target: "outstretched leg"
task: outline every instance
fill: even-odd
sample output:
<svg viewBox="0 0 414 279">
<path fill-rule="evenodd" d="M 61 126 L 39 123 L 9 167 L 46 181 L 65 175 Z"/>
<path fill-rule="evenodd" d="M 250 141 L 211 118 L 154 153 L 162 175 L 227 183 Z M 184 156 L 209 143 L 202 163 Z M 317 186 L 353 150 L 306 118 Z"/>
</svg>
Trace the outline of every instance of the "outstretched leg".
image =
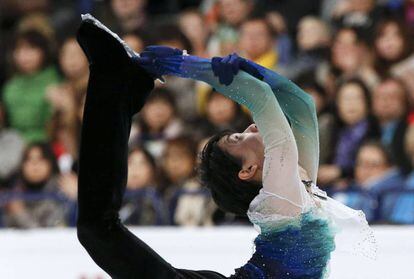
<svg viewBox="0 0 414 279">
<path fill-rule="evenodd" d="M 127 172 L 128 140 L 130 132 L 132 116 L 140 110 L 153 87 L 153 79 L 144 71 L 132 63 L 121 44 L 109 34 L 99 28 L 89 21 L 83 21 L 78 32 L 78 41 L 90 61 L 90 75 L 84 113 L 79 161 L 79 191 L 78 195 L 79 213 L 77 228 L 79 240 L 97 264 L 113 278 L 177 278 L 177 272 L 171 265 L 166 262 L 149 247 L 125 228 L 120 222 L 118 215 L 126 183 Z"/>
</svg>

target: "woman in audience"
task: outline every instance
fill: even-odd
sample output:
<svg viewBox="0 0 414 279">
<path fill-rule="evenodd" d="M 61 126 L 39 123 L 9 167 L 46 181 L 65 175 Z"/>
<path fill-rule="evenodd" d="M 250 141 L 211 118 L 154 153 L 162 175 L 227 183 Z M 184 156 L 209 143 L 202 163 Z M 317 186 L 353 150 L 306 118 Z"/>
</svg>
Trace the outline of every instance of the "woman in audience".
<svg viewBox="0 0 414 279">
<path fill-rule="evenodd" d="M 163 203 L 158 192 L 158 171 L 154 159 L 148 151 L 140 147 L 136 146 L 130 150 L 128 158 L 128 170 L 127 187 L 122 207 L 120 211 L 120 217 L 123 222 L 130 225 L 158 225 L 167 224 L 167 217 Z"/>
<path fill-rule="evenodd" d="M 374 39 L 375 63 L 375 69 L 380 76 L 384 76 L 390 73 L 393 66 L 402 61 L 413 54 L 413 41 L 409 31 L 402 22 L 396 19 L 388 18 L 390 19 L 385 19 L 378 23 L 375 32 Z"/>
<path fill-rule="evenodd" d="M 332 183 L 341 178 L 347 178 L 352 177 L 353 169 L 357 150 L 364 140 L 377 137 L 379 136 L 379 129 L 377 123 L 371 115 L 371 100 L 370 93 L 362 81 L 357 79 L 352 79 L 343 83 L 338 87 L 336 99 L 336 122 L 332 132 L 334 138 L 333 145 L 332 157 L 329 164 L 321 165 L 319 169 L 318 178 L 319 183 L 325 185 Z"/>
<path fill-rule="evenodd" d="M 5 107 L 11 128 L 13 128 L 20 132 L 24 139 L 29 142 L 47 140 L 47 134 L 46 129 L 51 118 L 52 112 L 50 104 L 45 97 L 47 86 L 59 83 L 59 76 L 55 68 L 51 66 L 52 54 L 50 47 L 50 43 L 46 37 L 37 31 L 29 30 L 18 34 L 13 45 L 12 52 L 14 75 L 6 83 L 3 92 L 3 98 Z"/>
<path fill-rule="evenodd" d="M 166 89 L 162 89 L 160 88 L 153 91 L 139 116 L 138 120 L 134 123 L 132 132 L 131 133 L 131 142 L 144 145 L 150 152 L 154 156 L 158 157 L 162 154 L 164 146 L 166 140 L 174 138 L 180 135 L 183 130 L 183 122 L 178 118 L 174 99 L 170 92 Z"/>
<path fill-rule="evenodd" d="M 59 52 L 59 63 L 63 76 L 63 82 L 55 86 L 49 87 L 47 91 L 47 97 L 52 105 L 54 111 L 50 131 L 50 138 L 52 142 L 54 151 L 58 159 L 60 169 L 65 172 L 69 171 L 71 166 L 77 159 L 79 135 L 80 133 L 80 123 L 78 119 L 79 98 L 86 92 L 87 82 L 89 74 L 89 70 L 88 63 L 81 49 L 77 43 L 75 37 L 68 37 L 63 43 Z"/>
<path fill-rule="evenodd" d="M 197 147 L 194 141 L 187 137 L 182 137 L 168 141 L 162 159 L 162 168 L 165 175 L 164 188 L 164 196 L 169 208 L 171 221 L 174 224 L 184 226 L 196 226 L 200 225 L 211 224 L 211 220 L 209 215 L 210 211 L 207 206 L 209 204 L 210 198 L 208 191 L 201 186 L 196 177 L 196 165 Z"/>
<path fill-rule="evenodd" d="M 57 200 L 59 189 L 57 180 L 58 168 L 54 155 L 51 149 L 47 144 L 41 143 L 31 143 L 24 152 L 22 165 L 20 173 L 14 183 L 12 191 L 13 197 L 6 207 L 5 223 L 9 226 L 23 228 L 61 226 L 65 224 L 65 213 L 64 202 Z"/>
</svg>

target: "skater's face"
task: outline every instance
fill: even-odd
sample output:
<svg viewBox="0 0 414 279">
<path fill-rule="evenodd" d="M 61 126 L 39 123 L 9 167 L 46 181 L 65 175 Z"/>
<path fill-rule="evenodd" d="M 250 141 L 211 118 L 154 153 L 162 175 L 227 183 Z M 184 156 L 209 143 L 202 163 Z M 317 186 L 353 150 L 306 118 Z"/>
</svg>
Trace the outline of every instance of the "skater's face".
<svg viewBox="0 0 414 279">
<path fill-rule="evenodd" d="M 219 140 L 219 145 L 222 150 L 239 159 L 242 161 L 242 168 L 239 173 L 239 178 L 243 180 L 254 181 L 261 181 L 262 177 L 261 169 L 263 169 L 264 155 L 264 143 L 256 125 L 252 123 L 246 130 L 241 133 L 235 133 L 225 136 Z"/>
</svg>

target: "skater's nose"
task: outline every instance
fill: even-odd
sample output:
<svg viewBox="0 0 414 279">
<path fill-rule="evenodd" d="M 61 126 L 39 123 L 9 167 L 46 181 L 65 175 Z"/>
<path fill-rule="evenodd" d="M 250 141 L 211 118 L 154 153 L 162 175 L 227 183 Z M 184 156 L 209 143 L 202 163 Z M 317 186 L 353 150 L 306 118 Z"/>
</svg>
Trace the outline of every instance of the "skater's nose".
<svg viewBox="0 0 414 279">
<path fill-rule="evenodd" d="M 251 125 L 247 127 L 247 129 L 242 133 L 257 133 L 258 131 L 257 125 L 255 124 L 251 124 Z"/>
</svg>

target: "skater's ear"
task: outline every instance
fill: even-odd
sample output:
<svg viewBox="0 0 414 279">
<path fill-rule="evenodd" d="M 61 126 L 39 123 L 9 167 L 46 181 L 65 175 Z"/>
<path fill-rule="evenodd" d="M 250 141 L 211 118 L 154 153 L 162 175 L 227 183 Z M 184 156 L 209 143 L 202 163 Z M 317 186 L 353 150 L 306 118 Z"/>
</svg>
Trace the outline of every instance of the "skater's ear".
<svg viewBox="0 0 414 279">
<path fill-rule="evenodd" d="M 254 165 L 243 166 L 243 168 L 239 171 L 238 176 L 240 179 L 246 181 L 253 180 L 256 178 L 258 171 L 257 173 L 258 168 L 259 168 L 257 164 L 252 164 Z"/>
</svg>

